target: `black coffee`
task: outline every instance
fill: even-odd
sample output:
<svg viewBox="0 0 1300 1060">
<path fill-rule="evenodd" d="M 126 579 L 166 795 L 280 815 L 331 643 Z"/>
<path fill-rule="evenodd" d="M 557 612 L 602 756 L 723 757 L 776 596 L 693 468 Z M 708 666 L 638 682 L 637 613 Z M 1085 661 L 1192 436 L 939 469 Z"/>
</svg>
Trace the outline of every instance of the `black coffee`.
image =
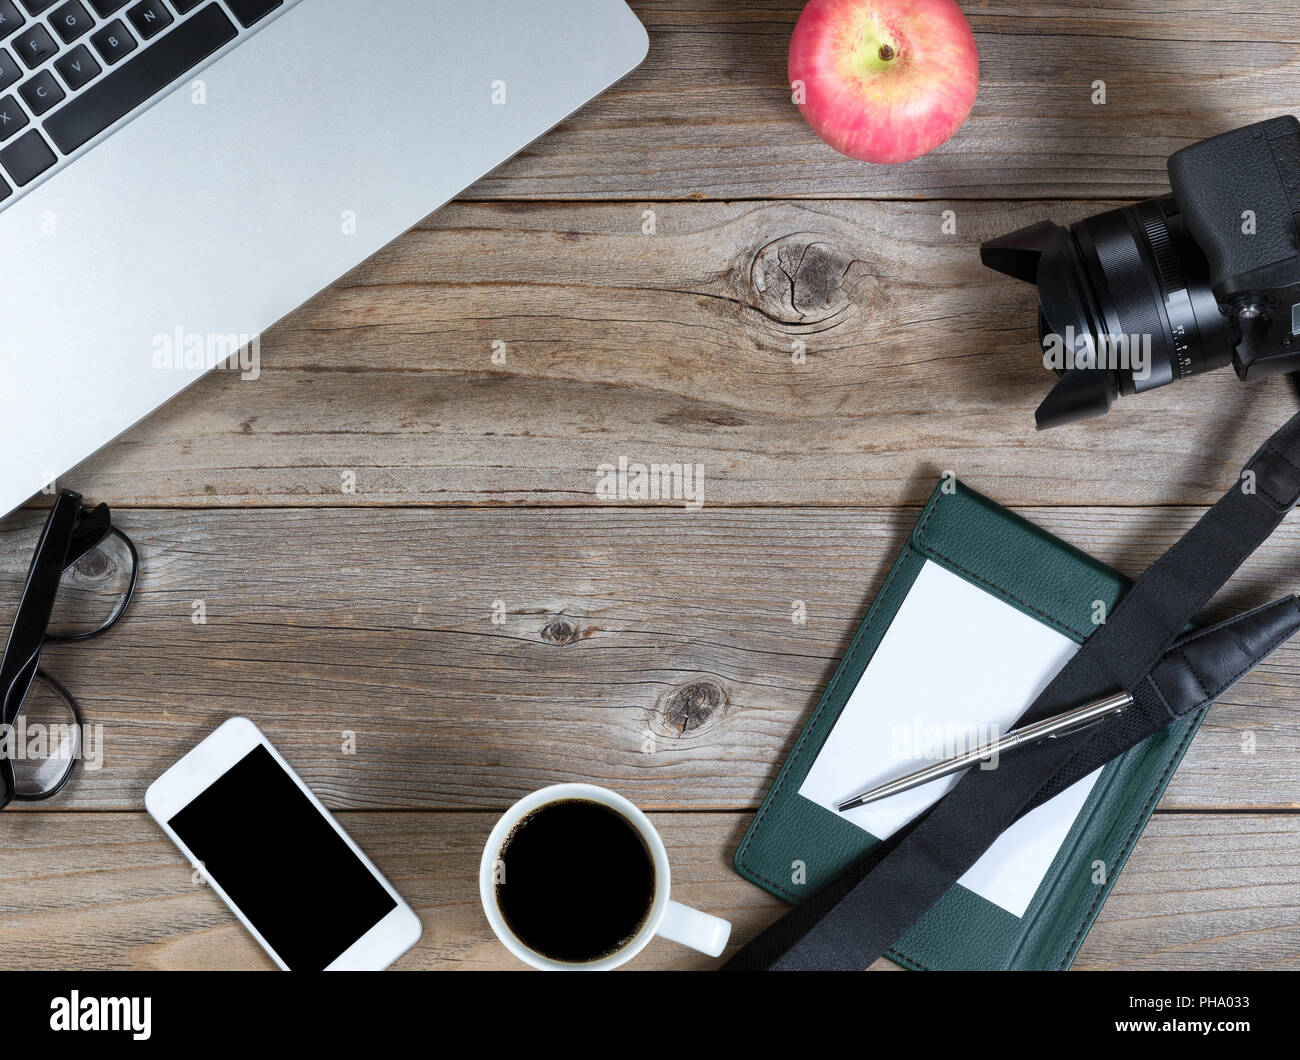
<svg viewBox="0 0 1300 1060">
<path fill-rule="evenodd" d="M 540 955 L 566 963 L 587 963 L 617 952 L 639 932 L 649 916 L 655 893 L 655 871 L 652 857 L 639 832 L 619 812 L 599 803 L 578 798 L 545 804 L 518 823 L 505 841 L 497 868 L 496 901 L 507 924 L 520 941 Z"/>
</svg>

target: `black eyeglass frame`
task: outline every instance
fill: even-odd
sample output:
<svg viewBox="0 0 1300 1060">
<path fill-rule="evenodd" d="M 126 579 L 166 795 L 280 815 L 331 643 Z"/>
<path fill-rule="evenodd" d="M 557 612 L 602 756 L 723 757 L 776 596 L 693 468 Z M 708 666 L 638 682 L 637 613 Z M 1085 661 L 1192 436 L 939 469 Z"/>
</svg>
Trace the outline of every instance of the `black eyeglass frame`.
<svg viewBox="0 0 1300 1060">
<path fill-rule="evenodd" d="M 82 723 L 80 708 L 69 692 L 57 681 L 40 669 L 41 650 L 46 643 L 86 641 L 109 631 L 121 620 L 134 596 L 139 574 L 139 555 L 129 536 L 111 524 L 111 514 L 106 504 L 85 508 L 81 495 L 66 489 L 58 494 L 38 540 L 14 622 L 0 662 L 0 724 L 9 727 L 15 723 L 32 686 L 38 678 L 52 688 L 68 705 L 79 728 Z M 65 573 L 109 536 L 117 536 L 127 547 L 132 564 L 129 584 L 119 605 L 106 622 L 92 630 L 72 635 L 50 635 L 49 627 L 59 587 Z M 67 782 L 75 770 L 75 759 L 56 786 L 34 795 L 17 793 L 17 777 L 11 756 L 0 756 L 0 810 L 13 801 L 40 801 L 54 796 Z"/>
</svg>

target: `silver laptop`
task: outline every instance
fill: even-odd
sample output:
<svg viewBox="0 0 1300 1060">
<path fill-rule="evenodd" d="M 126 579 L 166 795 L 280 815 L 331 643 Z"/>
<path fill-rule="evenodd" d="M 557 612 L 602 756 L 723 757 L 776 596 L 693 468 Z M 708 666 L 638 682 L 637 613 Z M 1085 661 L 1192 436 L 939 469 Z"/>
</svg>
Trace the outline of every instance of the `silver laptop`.
<svg viewBox="0 0 1300 1060">
<path fill-rule="evenodd" d="M 647 53 L 647 35 L 623 0 L 0 0 L 0 515 L 9 512 L 255 337 L 637 66 Z"/>
</svg>

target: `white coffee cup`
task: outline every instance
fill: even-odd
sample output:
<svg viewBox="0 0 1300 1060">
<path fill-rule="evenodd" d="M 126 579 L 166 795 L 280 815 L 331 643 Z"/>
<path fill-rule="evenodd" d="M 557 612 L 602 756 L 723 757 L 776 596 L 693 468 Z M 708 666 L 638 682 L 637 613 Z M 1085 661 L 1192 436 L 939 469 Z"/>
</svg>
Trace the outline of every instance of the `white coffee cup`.
<svg viewBox="0 0 1300 1060">
<path fill-rule="evenodd" d="M 634 958 L 657 934 L 713 957 L 721 956 L 731 931 L 730 922 L 670 900 L 670 870 L 664 843 L 649 819 L 632 802 L 612 791 L 595 785 L 572 783 L 555 785 L 537 791 L 516 802 L 494 826 L 485 847 L 480 866 L 480 896 L 488 921 L 498 938 L 515 956 L 534 967 L 545 970 L 610 970 Z M 604 805 L 618 813 L 639 833 L 652 858 L 655 875 L 655 892 L 649 915 L 640 930 L 616 952 L 588 962 L 570 963 L 549 958 L 529 948 L 514 934 L 501 913 L 496 898 L 496 873 L 502 850 L 516 825 L 542 806 L 565 800 L 584 800 Z"/>
</svg>

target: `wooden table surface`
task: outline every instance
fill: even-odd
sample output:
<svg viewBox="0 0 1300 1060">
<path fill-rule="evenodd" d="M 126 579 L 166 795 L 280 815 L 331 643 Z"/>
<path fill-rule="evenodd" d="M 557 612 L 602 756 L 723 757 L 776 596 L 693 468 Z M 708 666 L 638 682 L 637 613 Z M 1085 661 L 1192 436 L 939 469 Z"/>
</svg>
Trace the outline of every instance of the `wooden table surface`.
<svg viewBox="0 0 1300 1060">
<path fill-rule="evenodd" d="M 732 919 L 739 944 L 777 916 L 780 905 L 731 871 L 733 849 L 940 473 L 946 470 L 1132 576 L 1138 574 L 1232 483 L 1243 461 L 1296 403 L 1283 382 L 1242 384 L 1226 371 L 1125 401 L 1105 419 L 1036 435 L 1031 414 L 1051 380 L 1040 366 L 1032 290 L 980 268 L 979 241 L 1046 217 L 1063 222 L 1165 190 L 1165 158 L 1190 141 L 1288 110 L 1300 99 L 1300 15 L 1265 0 L 1127 0 L 1095 9 L 1054 2 L 964 2 L 983 57 L 980 100 L 957 138 L 925 159 L 892 169 L 839 158 L 801 122 L 783 79 L 797 1 L 632 0 L 652 35 L 651 57 L 632 77 L 265 335 L 260 380 L 216 372 L 60 482 L 110 504 L 143 553 L 142 589 L 128 621 L 100 642 L 48 650 L 46 664 L 105 729 L 106 761 L 49 804 L 5 811 L 0 867 L 0 948 L 6 968 L 266 968 L 270 963 L 142 811 L 145 785 L 230 714 L 256 720 L 421 914 L 425 935 L 400 968 L 514 968 L 479 910 L 475 868 L 492 821 L 515 798 L 554 781 L 612 785 L 654 814 L 672 856 L 676 897 Z M 1080 968 L 1293 968 L 1300 965 L 1300 644 L 1288 645 L 1212 709 L 1078 958 Z M 596 467 L 620 460 L 705 465 L 705 506 L 599 501 Z M 1225 611 L 1300 589 L 1300 522 L 1288 522 L 1223 594 Z M 42 516 L 35 506 L 0 525 L 0 620 L 7 621 Z M 657 940 L 635 966 L 697 968 L 716 963 Z"/>
</svg>

